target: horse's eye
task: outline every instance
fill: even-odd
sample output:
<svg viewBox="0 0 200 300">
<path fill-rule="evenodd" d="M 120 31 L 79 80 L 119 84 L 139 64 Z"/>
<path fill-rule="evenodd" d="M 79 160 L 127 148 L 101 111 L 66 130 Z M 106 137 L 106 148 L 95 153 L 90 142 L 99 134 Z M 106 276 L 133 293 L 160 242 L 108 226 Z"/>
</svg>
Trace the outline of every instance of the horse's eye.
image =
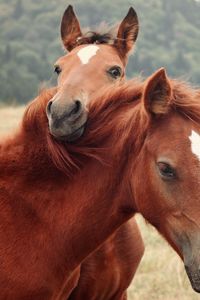
<svg viewBox="0 0 200 300">
<path fill-rule="evenodd" d="M 56 65 L 54 68 L 54 72 L 58 74 L 59 75 L 61 73 L 62 69 L 61 70 L 60 66 Z"/>
<path fill-rule="evenodd" d="M 119 78 L 122 74 L 122 69 L 118 66 L 113 66 L 115 67 L 111 67 L 108 71 L 108 73 L 112 78 L 116 79 Z"/>
<path fill-rule="evenodd" d="M 158 162 L 158 167 L 160 174 L 163 177 L 161 178 L 168 179 L 174 179 L 176 177 L 176 173 L 174 169 L 167 163 L 162 162 Z"/>
</svg>

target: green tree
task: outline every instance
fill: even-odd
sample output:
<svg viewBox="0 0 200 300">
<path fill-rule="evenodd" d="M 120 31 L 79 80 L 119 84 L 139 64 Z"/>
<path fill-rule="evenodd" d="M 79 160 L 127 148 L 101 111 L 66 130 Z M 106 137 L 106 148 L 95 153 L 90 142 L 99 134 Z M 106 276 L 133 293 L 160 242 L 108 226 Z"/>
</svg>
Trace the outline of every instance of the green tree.
<svg viewBox="0 0 200 300">
<path fill-rule="evenodd" d="M 16 3 L 13 13 L 13 17 L 16 19 L 18 19 L 23 15 L 24 11 L 23 7 L 22 0 L 18 0 Z"/>
</svg>

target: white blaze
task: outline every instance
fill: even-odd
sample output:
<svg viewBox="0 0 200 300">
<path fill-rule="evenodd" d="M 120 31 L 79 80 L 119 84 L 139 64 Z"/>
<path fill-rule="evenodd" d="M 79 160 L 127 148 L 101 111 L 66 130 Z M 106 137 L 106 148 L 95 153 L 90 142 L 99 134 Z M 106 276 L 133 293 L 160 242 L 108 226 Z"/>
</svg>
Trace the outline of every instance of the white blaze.
<svg viewBox="0 0 200 300">
<path fill-rule="evenodd" d="M 96 55 L 96 54 L 99 49 L 99 47 L 95 45 L 91 45 L 87 46 L 78 51 L 78 53 L 77 54 L 80 59 L 82 63 L 83 64 L 87 64 L 91 58 L 95 55 Z"/>
<path fill-rule="evenodd" d="M 198 158 L 200 161 L 200 135 L 194 131 L 192 129 L 192 132 L 190 136 L 189 137 L 189 138 L 191 142 L 191 147 L 193 154 L 195 154 Z"/>
</svg>

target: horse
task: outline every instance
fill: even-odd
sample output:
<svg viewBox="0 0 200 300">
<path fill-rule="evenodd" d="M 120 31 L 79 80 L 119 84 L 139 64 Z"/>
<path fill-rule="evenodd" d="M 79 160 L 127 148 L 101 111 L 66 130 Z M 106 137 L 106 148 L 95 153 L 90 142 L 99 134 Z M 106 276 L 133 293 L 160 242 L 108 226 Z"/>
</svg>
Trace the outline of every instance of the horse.
<svg viewBox="0 0 200 300">
<path fill-rule="evenodd" d="M 63 138 L 72 141 L 76 139 L 82 134 L 83 127 L 87 117 L 87 105 L 91 101 L 92 95 L 103 88 L 111 86 L 115 87 L 125 81 L 125 69 L 129 54 L 135 43 L 138 35 L 139 24 L 137 14 L 131 7 L 119 26 L 117 34 L 109 30 L 101 33 L 90 31 L 83 34 L 77 17 L 75 14 L 72 6 L 68 6 L 62 17 L 61 26 L 61 37 L 63 45 L 68 54 L 58 59 L 55 65 L 55 71 L 58 75 L 58 91 L 48 105 L 47 111 L 49 116 L 53 115 L 50 120 L 49 125 L 52 134 L 58 136 L 58 130 L 61 137 L 64 130 L 59 126 L 54 126 L 54 118 L 58 115 L 61 120 L 65 120 L 65 115 L 71 114 L 70 124 L 73 122 L 76 126 L 78 118 L 81 123 L 78 129 L 75 129 L 75 134 L 70 132 L 68 136 Z M 77 285 L 70 296 L 70 300 L 86 299 L 91 300 L 100 295 L 102 299 L 105 293 L 105 300 L 113 299 L 113 295 L 116 291 L 116 281 L 119 289 L 123 292 L 125 298 L 126 290 L 132 280 L 144 252 L 144 245 L 136 223 L 135 219 L 131 219 L 127 224 L 123 224 L 97 251 L 89 256 L 81 265 L 80 277 Z M 128 268 L 124 268 L 124 259 Z M 67 106 L 66 103 L 66 90 L 67 92 Z M 60 106 L 61 100 L 64 106 Z M 55 104 L 59 101 L 59 106 Z M 82 114 L 82 118 L 78 117 Z"/>
<path fill-rule="evenodd" d="M 81 196 L 86 192 L 90 180 L 88 176 L 95 178 L 95 185 L 92 180 L 93 192 L 97 195 L 107 193 L 106 198 L 102 197 L 101 207 L 98 208 L 98 213 L 92 206 L 88 212 L 88 216 L 91 226 L 78 229 L 87 232 L 87 237 L 81 234 L 82 240 L 76 241 L 79 245 L 76 249 L 76 259 L 78 254 L 83 255 L 84 250 L 100 240 L 106 232 L 111 231 L 122 222 L 136 213 L 141 213 L 146 220 L 151 223 L 168 242 L 183 260 L 188 277 L 195 292 L 200 292 L 199 250 L 200 243 L 199 214 L 200 177 L 199 173 L 200 147 L 200 91 L 184 83 L 169 78 L 163 68 L 156 72 L 144 82 L 133 81 L 115 89 L 104 93 L 100 98 L 90 105 L 90 112 L 86 130 L 78 144 L 71 145 L 67 152 L 63 145 L 58 143 L 60 150 L 56 151 L 55 164 L 65 171 L 69 170 L 69 164 L 72 169 L 76 167 L 81 169 L 81 178 L 84 182 L 84 186 L 80 186 Z M 104 178 L 104 186 L 101 185 L 102 173 Z M 117 195 L 114 202 L 106 199 L 114 199 L 113 195 Z M 94 159 L 91 161 L 86 161 L 89 157 Z M 83 224 L 80 219 L 81 214 L 79 214 L 79 223 Z M 87 245 L 82 237 L 86 237 Z M 65 168 L 63 163 L 65 159 Z"/>
<path fill-rule="evenodd" d="M 94 90 L 94 82 L 97 89 L 103 86 L 114 86 L 124 80 L 124 69 L 128 58 L 128 54 L 136 40 L 138 31 L 138 20 L 135 11 L 131 8 L 119 27 L 116 39 L 110 34 L 105 34 L 91 33 L 83 35 L 80 30 L 80 25 L 70 5 L 63 15 L 61 26 L 61 34 L 64 46 L 70 53 L 66 56 L 62 57 L 55 65 L 55 71 L 58 73 L 65 73 L 62 78 L 59 75 L 59 88 L 61 89 L 56 91 L 60 94 L 60 90 L 67 88 L 68 92 L 71 85 L 72 78 L 76 78 L 76 82 L 73 83 L 77 91 L 77 85 L 80 86 L 79 94 L 87 93 L 87 103 Z M 73 287 L 79 278 L 79 282 L 70 298 L 74 299 L 84 294 L 91 298 L 96 294 L 103 294 L 102 290 L 106 290 L 105 293 L 106 300 L 109 289 L 110 298 L 113 298 L 112 291 L 112 283 L 113 285 L 113 294 L 118 289 L 125 299 L 125 291 L 131 281 L 143 254 L 144 248 L 140 233 L 135 220 L 131 221 L 120 228 L 93 254 L 81 264 L 81 276 L 79 277 L 80 268 L 77 268 L 75 276 L 68 280 Z M 99 66 L 98 76 L 95 77 L 92 72 L 94 67 L 91 62 Z M 98 55 L 92 57 L 90 52 L 92 48 L 91 44 L 98 49 Z M 26 297 L 42 297 L 43 300 L 43 294 L 37 293 Z M 88 82 L 84 78 L 93 76 L 93 81 Z M 83 60 L 87 57 L 90 63 L 85 64 Z M 69 92 L 68 97 L 71 96 L 73 101 L 74 94 Z M 121 264 L 122 259 L 126 261 L 126 269 L 123 262 Z M 82 101 L 86 99 L 81 98 L 81 110 L 83 107 Z M 79 74 L 79 82 L 77 77 L 73 74 Z M 82 49 L 88 53 L 79 52 Z M 98 281 L 93 281 L 98 275 Z M 9 297 L 18 297 L 14 294 Z M 118 281 L 118 285 L 116 289 L 116 281 Z M 117 268 L 118 273 L 114 272 Z M 77 56 L 80 58 L 77 62 Z M 121 278 L 119 279 L 119 273 Z"/>
<path fill-rule="evenodd" d="M 125 222 L 133 215 L 131 211 L 120 212 L 116 215 L 112 204 L 117 203 L 121 200 L 128 201 L 129 194 L 126 188 L 122 190 L 118 175 L 112 178 L 113 188 L 111 193 L 109 188 L 111 181 L 111 167 L 106 168 L 99 162 L 95 153 L 88 152 L 89 160 L 85 157 L 86 149 L 78 146 L 79 141 L 77 141 L 77 150 L 81 149 L 73 159 L 67 154 L 76 149 L 76 144 L 67 144 L 54 139 L 50 133 L 46 113 L 46 106 L 58 90 L 54 88 L 44 92 L 35 99 L 26 110 L 20 127 L 17 133 L 1 143 L 0 152 L 0 163 L 2 171 L 0 178 L 0 203 L 1 207 L 0 214 L 0 235 L 1 245 L 0 250 L 1 264 L 0 281 L 1 299 L 15 300 L 28 299 L 40 299 L 44 300 L 67 299 L 78 282 L 80 274 L 80 265 L 88 255 L 100 246 Z M 113 290 L 104 292 L 113 294 L 113 299 L 125 299 L 125 295 L 119 282 L 126 282 L 127 278 L 121 278 L 119 271 L 116 267 L 115 272 L 119 277 Z M 129 261 L 135 263 L 135 255 L 138 256 L 136 247 L 136 253 L 125 253 L 124 268 L 126 274 L 133 274 L 125 260 L 130 256 Z M 103 171 L 98 177 L 94 186 L 93 179 L 99 169 L 106 170 L 106 176 Z M 124 240 L 129 239 L 129 235 L 124 231 Z M 123 251 L 122 246 L 118 248 L 116 244 L 116 251 Z M 82 170 L 82 165 L 85 161 L 87 167 Z M 136 238 L 140 239 L 140 235 L 136 234 Z M 116 194 L 118 189 L 120 196 Z M 136 246 L 139 240 L 135 240 Z"/>
<path fill-rule="evenodd" d="M 69 53 L 59 58 L 55 63 L 55 71 L 58 75 L 58 91 L 50 102 L 47 107 L 47 112 L 49 116 L 49 125 L 51 133 L 57 137 L 63 138 L 68 141 L 72 141 L 78 138 L 82 133 L 84 125 L 87 119 L 87 106 L 91 99 L 91 95 L 104 88 L 111 86 L 115 87 L 125 80 L 125 68 L 128 58 L 129 53 L 133 47 L 138 35 L 139 26 L 137 14 L 132 6 L 119 26 L 117 36 L 111 33 L 111 30 L 105 33 L 92 32 L 90 31 L 83 34 L 80 28 L 80 24 L 70 4 L 64 13 L 61 23 L 61 36 L 63 45 Z M 57 126 L 58 118 L 61 122 L 70 113 L 69 126 L 66 123 L 62 132 L 62 126 Z M 73 122 L 81 115 L 79 122 Z M 72 122 L 75 126 L 70 126 Z M 59 105 L 56 104 L 59 100 Z"/>
</svg>

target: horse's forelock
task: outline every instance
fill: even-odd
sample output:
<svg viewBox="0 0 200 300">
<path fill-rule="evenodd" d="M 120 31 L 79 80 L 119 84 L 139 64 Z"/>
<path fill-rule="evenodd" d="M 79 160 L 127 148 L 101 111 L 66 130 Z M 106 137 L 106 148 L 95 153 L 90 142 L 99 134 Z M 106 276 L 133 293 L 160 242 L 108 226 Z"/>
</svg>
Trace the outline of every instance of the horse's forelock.
<svg viewBox="0 0 200 300">
<path fill-rule="evenodd" d="M 85 30 L 85 32 L 81 36 L 77 38 L 75 47 L 80 45 L 89 44 L 105 44 L 114 45 L 114 44 L 116 37 L 116 26 L 110 27 L 105 23 L 102 23 L 99 27 L 97 31 Z"/>
</svg>

